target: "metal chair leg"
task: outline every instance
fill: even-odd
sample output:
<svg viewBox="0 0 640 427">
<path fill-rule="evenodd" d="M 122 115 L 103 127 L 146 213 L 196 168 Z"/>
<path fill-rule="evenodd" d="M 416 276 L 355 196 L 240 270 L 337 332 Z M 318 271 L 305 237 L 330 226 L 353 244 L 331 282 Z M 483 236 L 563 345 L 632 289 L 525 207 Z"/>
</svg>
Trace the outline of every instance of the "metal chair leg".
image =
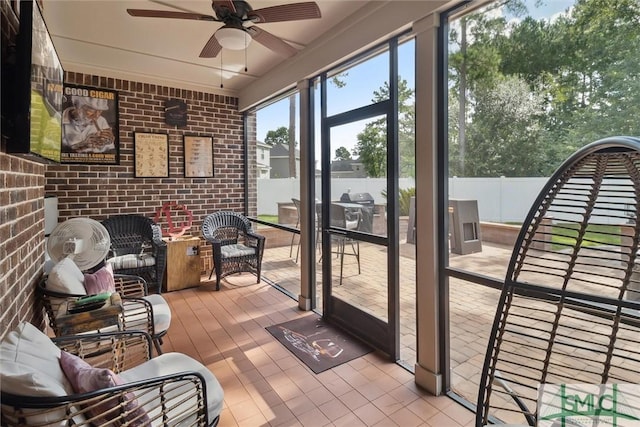
<svg viewBox="0 0 640 427">
<path fill-rule="evenodd" d="M 344 254 L 345 246 L 345 241 L 344 239 L 340 239 L 339 246 L 340 266 L 340 273 L 339 286 L 343 285 L 342 284 L 343 274 Z"/>
<path fill-rule="evenodd" d="M 152 339 L 154 347 L 155 347 L 158 356 L 163 354 L 163 352 L 161 347 L 163 343 L 162 337 L 156 337 Z"/>
</svg>

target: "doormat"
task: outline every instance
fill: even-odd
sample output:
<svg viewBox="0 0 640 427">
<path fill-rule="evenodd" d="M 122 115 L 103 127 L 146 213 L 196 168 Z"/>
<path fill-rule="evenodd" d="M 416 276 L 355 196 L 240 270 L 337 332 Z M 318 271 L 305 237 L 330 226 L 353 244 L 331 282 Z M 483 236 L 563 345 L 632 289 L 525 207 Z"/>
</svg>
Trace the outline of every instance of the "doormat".
<svg viewBox="0 0 640 427">
<path fill-rule="evenodd" d="M 311 315 L 279 324 L 266 327 L 269 332 L 288 349 L 310 368 L 313 372 L 317 374 L 371 352 L 372 348 L 349 335 L 323 321 L 321 317 L 316 315 Z"/>
</svg>

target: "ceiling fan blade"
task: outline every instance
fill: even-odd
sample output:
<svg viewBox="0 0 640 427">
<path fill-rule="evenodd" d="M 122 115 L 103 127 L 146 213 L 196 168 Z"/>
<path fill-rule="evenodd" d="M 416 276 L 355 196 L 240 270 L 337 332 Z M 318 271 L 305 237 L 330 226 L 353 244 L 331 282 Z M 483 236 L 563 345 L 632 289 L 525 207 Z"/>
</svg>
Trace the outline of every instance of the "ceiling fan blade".
<svg viewBox="0 0 640 427">
<path fill-rule="evenodd" d="M 247 13 L 248 17 L 253 23 L 267 23 L 309 19 L 321 18 L 321 13 L 318 5 L 314 2 L 303 2 L 299 3 L 287 4 L 257 9 Z"/>
<path fill-rule="evenodd" d="M 219 43 L 214 34 L 208 41 L 203 48 L 199 56 L 199 57 L 204 58 L 211 58 L 215 57 L 219 54 L 222 49 L 222 47 Z"/>
<path fill-rule="evenodd" d="M 294 55 L 298 52 L 295 48 L 274 35 L 266 31 L 255 26 L 245 29 L 252 37 L 255 41 L 275 52 L 285 57 L 290 57 Z"/>
<path fill-rule="evenodd" d="M 218 21 L 216 18 L 210 15 L 206 15 L 195 13 L 184 12 L 170 11 L 154 10 L 140 9 L 127 9 L 128 14 L 135 17 L 169 18 L 184 19 L 207 21 Z"/>
</svg>

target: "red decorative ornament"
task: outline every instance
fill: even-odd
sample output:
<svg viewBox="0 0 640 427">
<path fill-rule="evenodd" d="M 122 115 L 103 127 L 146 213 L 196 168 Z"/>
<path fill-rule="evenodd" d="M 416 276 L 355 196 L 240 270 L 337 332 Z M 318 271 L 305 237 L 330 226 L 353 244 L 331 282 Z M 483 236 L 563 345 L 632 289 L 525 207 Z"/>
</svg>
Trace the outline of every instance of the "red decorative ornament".
<svg viewBox="0 0 640 427">
<path fill-rule="evenodd" d="M 174 201 L 169 202 L 165 202 L 160 209 L 158 209 L 154 218 L 154 222 L 159 223 L 162 216 L 165 216 L 168 226 L 166 230 L 161 227 L 163 236 L 170 236 L 172 240 L 174 240 L 183 235 L 188 230 L 192 227 L 193 217 L 192 212 L 187 209 L 185 205 L 179 204 Z M 183 212 L 187 217 L 187 221 L 183 223 L 181 227 L 175 227 L 171 215 L 171 211 L 175 206 L 175 209 Z"/>
</svg>

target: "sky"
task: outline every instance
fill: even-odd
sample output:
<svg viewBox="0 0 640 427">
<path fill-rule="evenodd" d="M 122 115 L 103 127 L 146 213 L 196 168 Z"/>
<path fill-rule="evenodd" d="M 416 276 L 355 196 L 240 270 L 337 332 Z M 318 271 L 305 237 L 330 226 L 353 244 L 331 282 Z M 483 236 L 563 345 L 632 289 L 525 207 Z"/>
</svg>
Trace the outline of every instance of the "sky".
<svg viewBox="0 0 640 427">
<path fill-rule="evenodd" d="M 356 66 L 349 69 L 347 74 L 340 77 L 345 84 L 344 88 L 337 88 L 331 82 L 328 88 L 328 115 L 336 114 L 369 104 L 374 97 L 374 91 L 379 90 L 388 78 L 388 54 L 382 54 Z M 288 127 L 289 119 L 289 100 L 286 98 L 257 112 L 257 137 L 259 141 L 263 141 L 268 131 L 277 129 L 282 126 Z M 332 131 L 332 153 L 339 147 L 343 146 L 351 152 L 357 141 L 357 133 L 363 129 L 363 123 L 353 125 L 343 126 Z M 399 46 L 399 73 L 401 77 L 409 82 L 412 89 L 415 78 L 415 72 L 412 52 L 414 43 L 412 41 Z M 320 158 L 318 149 L 316 151 L 316 159 Z M 319 99 L 319 90 L 315 99 Z M 295 124 L 299 131 L 299 123 Z M 319 113 L 317 121 L 319 124 Z"/>
<path fill-rule="evenodd" d="M 328 115 L 350 110 L 370 103 L 374 96 L 374 91 L 379 89 L 388 78 L 388 55 L 383 54 L 349 69 L 348 75 L 342 77 L 346 85 L 339 89 L 330 83 L 328 90 Z M 289 119 L 289 102 L 286 98 L 278 102 L 259 110 L 257 114 L 257 137 L 259 141 L 264 141 L 266 135 L 269 130 L 274 130 L 282 126 L 288 127 Z M 574 0 L 544 0 L 543 4 L 536 7 L 536 0 L 525 0 L 531 16 L 537 19 L 543 18 L 552 18 L 565 11 L 574 4 Z M 333 130 L 331 136 L 331 147 L 332 157 L 336 148 L 343 146 L 352 152 L 357 140 L 357 134 L 363 129 L 364 123 L 357 123 L 346 126 L 342 126 Z M 413 50 L 414 44 L 412 41 L 399 46 L 399 75 L 408 82 L 410 88 L 414 89 L 415 71 Z M 320 160 L 319 144 L 316 144 L 316 159 Z M 316 121 L 319 125 L 319 113 Z M 299 124 L 295 123 L 298 131 Z"/>
</svg>

